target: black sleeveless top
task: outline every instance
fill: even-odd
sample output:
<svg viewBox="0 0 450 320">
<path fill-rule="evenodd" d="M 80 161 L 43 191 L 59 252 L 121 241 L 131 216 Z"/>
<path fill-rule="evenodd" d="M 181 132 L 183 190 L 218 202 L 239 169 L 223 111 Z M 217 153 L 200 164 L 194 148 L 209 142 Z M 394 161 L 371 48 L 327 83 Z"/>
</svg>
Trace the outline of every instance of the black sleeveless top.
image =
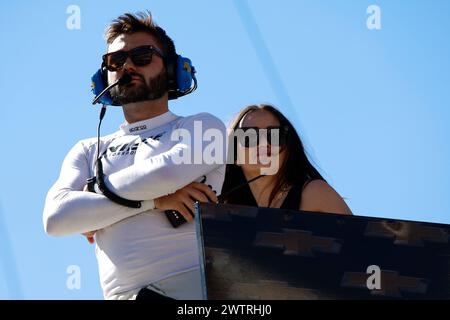
<svg viewBox="0 0 450 320">
<path fill-rule="evenodd" d="M 248 184 L 243 186 L 236 189 L 230 193 L 228 195 L 225 199 L 225 203 L 232 204 L 250 206 L 254 207 L 258 207 L 257 202 Z M 307 184 L 312 181 L 317 179 L 315 179 L 310 177 L 309 176 L 302 186 L 302 181 L 300 181 L 296 184 L 291 187 L 289 191 L 280 208 L 281 209 L 294 210 L 298 211 L 300 207 L 302 193 Z M 242 170 L 238 170 L 235 174 L 236 174 L 236 180 L 242 183 L 246 181 L 245 177 Z M 227 193 L 225 183 L 221 193 Z"/>
<path fill-rule="evenodd" d="M 292 186 L 289 191 L 282 204 L 279 209 L 294 210 L 298 211 L 300 207 L 302 193 L 307 184 L 315 179 L 309 179 L 304 183 L 303 187 L 297 184 Z M 247 195 L 247 199 L 246 203 L 241 203 L 250 206 L 258 206 L 257 202 L 252 193 L 248 185 L 247 187 L 248 188 Z"/>
<path fill-rule="evenodd" d="M 301 195 L 303 190 L 301 189 L 299 185 L 293 185 L 290 189 L 281 206 L 280 209 L 296 210 L 298 211 L 300 206 L 301 200 Z M 305 184 L 304 186 L 305 186 L 312 180 L 308 180 Z"/>
</svg>

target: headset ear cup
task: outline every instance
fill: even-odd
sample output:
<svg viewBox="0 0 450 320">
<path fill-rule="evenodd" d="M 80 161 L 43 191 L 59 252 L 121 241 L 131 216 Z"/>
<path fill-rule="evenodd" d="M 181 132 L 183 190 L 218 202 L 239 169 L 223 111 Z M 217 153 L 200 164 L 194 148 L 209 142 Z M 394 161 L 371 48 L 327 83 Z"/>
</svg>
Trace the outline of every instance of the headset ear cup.
<svg viewBox="0 0 450 320">
<path fill-rule="evenodd" d="M 107 92 L 102 98 L 104 104 L 113 105 L 113 106 L 117 106 L 120 105 L 115 102 L 114 101 L 110 93 L 111 92 Z M 102 78 L 105 88 L 109 85 L 108 80 L 108 71 L 106 67 L 102 64 L 102 69 L 101 67 L 102 73 Z"/>
<path fill-rule="evenodd" d="M 105 85 L 103 79 L 102 71 L 100 68 L 91 78 L 91 90 L 94 95 L 96 95 L 100 94 L 105 87 Z"/>
<path fill-rule="evenodd" d="M 184 94 L 184 93 L 188 92 L 192 85 L 194 69 L 193 67 L 190 59 L 180 56 L 178 56 L 177 67 L 177 72 L 176 70 L 177 78 L 177 90 Z"/>
<path fill-rule="evenodd" d="M 91 77 L 91 85 L 92 93 L 96 96 L 100 94 L 107 86 L 108 85 L 107 80 L 107 72 L 106 68 L 102 65 L 100 69 Z M 113 102 L 113 101 L 108 91 L 107 93 L 102 96 L 98 101 L 98 103 L 106 105 L 118 105 Z"/>
<path fill-rule="evenodd" d="M 170 59 L 166 66 L 167 70 L 169 99 L 176 99 L 192 92 L 197 88 L 197 83 L 194 74 L 196 69 L 193 67 L 190 59 L 183 57 L 179 55 L 173 55 Z M 192 88 L 192 83 L 194 80 L 194 85 Z"/>
</svg>

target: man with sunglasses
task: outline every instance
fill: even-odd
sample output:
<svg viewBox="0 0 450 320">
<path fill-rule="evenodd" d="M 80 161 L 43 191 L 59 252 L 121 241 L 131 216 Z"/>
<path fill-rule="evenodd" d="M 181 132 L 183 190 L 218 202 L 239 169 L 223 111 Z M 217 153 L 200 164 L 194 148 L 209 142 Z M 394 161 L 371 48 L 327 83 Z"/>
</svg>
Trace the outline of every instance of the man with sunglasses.
<svg viewBox="0 0 450 320">
<path fill-rule="evenodd" d="M 150 76 L 154 71 L 147 68 L 142 68 L 144 73 L 147 70 L 149 75 L 146 79 L 145 74 L 140 74 L 133 67 L 123 69 L 129 58 L 133 65 L 139 68 L 151 65 L 154 56 L 158 57 L 154 60 L 164 61 L 164 54 L 158 47 L 151 45 L 138 46 L 128 51 L 121 49 L 123 42 L 131 43 L 136 42 L 145 42 L 148 37 L 144 32 L 126 37 L 126 41 L 116 41 L 112 43 L 109 50 L 114 51 L 103 55 L 103 64 L 106 69 L 111 72 L 111 75 L 119 76 L 126 72 L 131 76 L 131 84 L 124 86 L 117 86 L 113 88 L 111 94 L 115 101 L 122 105 L 149 100 L 157 100 L 163 96 L 167 91 L 167 77 L 164 68 L 155 76 Z M 152 66 L 157 66 L 158 62 L 154 62 Z M 163 105 L 161 109 L 165 110 L 167 106 Z M 129 116 L 127 111 L 124 116 Z"/>
<path fill-rule="evenodd" d="M 178 140 L 173 137 L 174 132 L 181 129 L 192 133 L 196 122 L 200 122 L 204 130 L 218 130 L 225 138 L 226 130 L 222 122 L 212 115 L 205 113 L 187 117 L 179 117 L 168 110 L 168 89 L 173 85 L 167 71 L 171 59 L 176 55 L 174 43 L 159 26 L 153 22 L 150 13 L 141 13 L 136 15 L 126 14 L 119 17 L 108 27 L 106 34 L 108 48 L 102 62 L 107 84 L 112 84 L 127 74 L 130 80 L 114 87 L 110 93 L 111 99 L 117 104 L 122 106 L 125 122 L 116 133 L 101 137 L 99 152 L 105 184 L 110 192 L 122 198 L 140 203 L 133 209 L 110 200 L 99 184 L 93 186 L 94 192 L 89 192 L 86 180 L 94 175 L 98 163 L 96 156 L 97 138 L 83 140 L 76 144 L 65 158 L 59 178 L 48 193 L 44 210 L 44 224 L 46 232 L 51 235 L 85 234 L 92 240 L 95 233 L 96 251 L 101 282 L 105 299 L 132 299 L 141 297 L 155 299 L 200 299 L 201 294 L 198 251 L 195 228 L 192 215 L 195 201 L 217 201 L 216 192 L 220 192 L 224 177 L 225 159 L 220 163 L 198 163 L 192 164 L 175 162 L 174 157 L 185 152 L 194 155 L 193 140 Z M 188 222 L 174 229 L 163 212 L 169 209 L 177 210 Z M 199 142 L 204 150 L 207 143 Z"/>
</svg>

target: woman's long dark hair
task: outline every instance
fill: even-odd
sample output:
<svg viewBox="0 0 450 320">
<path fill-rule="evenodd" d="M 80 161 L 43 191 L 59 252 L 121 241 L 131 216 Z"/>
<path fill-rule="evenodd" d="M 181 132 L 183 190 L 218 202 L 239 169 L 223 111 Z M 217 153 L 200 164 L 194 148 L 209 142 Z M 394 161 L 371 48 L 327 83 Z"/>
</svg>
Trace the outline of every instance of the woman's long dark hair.
<svg viewBox="0 0 450 320">
<path fill-rule="evenodd" d="M 245 115 L 258 110 L 265 110 L 270 112 L 279 120 L 281 128 L 286 125 L 288 129 L 287 142 L 284 148 L 285 158 L 276 175 L 275 183 L 271 192 L 269 199 L 269 206 L 271 205 L 278 191 L 283 188 L 295 185 L 299 185 L 302 187 L 305 182 L 310 179 L 320 179 L 326 181 L 310 162 L 305 152 L 303 144 L 295 129 L 288 119 L 279 111 L 275 107 L 265 104 L 260 105 L 252 105 L 245 108 L 240 112 L 230 126 L 230 137 L 232 137 L 234 130 L 238 128 L 239 124 Z M 227 164 L 226 169 L 225 178 L 222 190 L 223 199 L 225 203 L 247 205 L 251 204 L 252 195 L 249 187 L 241 188 L 226 195 L 231 189 L 245 182 L 246 180 L 241 167 L 235 164 Z M 235 142 L 233 138 L 229 138 L 230 148 L 234 148 Z"/>
</svg>

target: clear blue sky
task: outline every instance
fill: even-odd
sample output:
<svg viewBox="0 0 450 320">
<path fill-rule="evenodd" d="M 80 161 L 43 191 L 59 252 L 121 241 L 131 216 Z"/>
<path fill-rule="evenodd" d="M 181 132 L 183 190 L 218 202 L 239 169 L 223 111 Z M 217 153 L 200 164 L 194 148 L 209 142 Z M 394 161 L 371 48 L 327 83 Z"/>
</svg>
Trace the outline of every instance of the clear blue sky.
<svg viewBox="0 0 450 320">
<path fill-rule="evenodd" d="M 1 103 L 0 114 L 2 135 L 0 213 L 0 299 L 102 299 L 93 247 L 81 236 L 54 238 L 45 235 L 42 225 L 42 211 L 46 192 L 56 179 L 64 156 L 78 140 L 95 135 L 99 111 L 91 106 L 90 76 L 98 68 L 105 49 L 103 30 L 112 19 L 125 12 L 150 9 L 156 20 L 175 41 L 179 53 L 191 58 L 198 71 L 199 89 L 193 94 L 169 104 L 173 112 L 184 115 L 207 111 L 216 115 L 227 123 L 239 109 L 251 103 L 270 102 L 277 106 L 291 118 L 303 138 L 313 161 L 335 189 L 345 197 L 354 214 L 445 223 L 450 223 L 450 125 L 450 1 L 446 0 L 372 0 L 289 0 L 149 1 L 0 1 L 1 70 L 0 75 Z M 381 31 L 366 28 L 367 6 L 377 4 L 381 10 Z M 115 131 L 122 120 L 121 109 L 108 110 L 102 129 L 103 134 Z M 69 30 L 66 26 L 67 6 L 78 5 L 81 11 L 81 30 Z M 81 289 L 68 290 L 66 268 L 75 264 L 81 269 Z"/>
</svg>

